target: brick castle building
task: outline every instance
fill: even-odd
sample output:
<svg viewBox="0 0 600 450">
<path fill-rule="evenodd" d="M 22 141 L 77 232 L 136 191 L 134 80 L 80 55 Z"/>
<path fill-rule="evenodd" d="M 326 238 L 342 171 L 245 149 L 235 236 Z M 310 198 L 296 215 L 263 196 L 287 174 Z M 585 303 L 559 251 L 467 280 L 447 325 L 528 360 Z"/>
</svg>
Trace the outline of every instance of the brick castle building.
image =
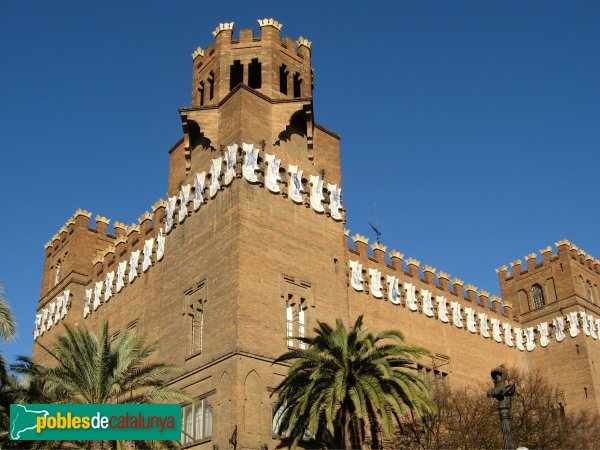
<svg viewBox="0 0 600 450">
<path fill-rule="evenodd" d="M 90 225 L 91 213 L 79 209 L 45 247 L 45 260 L 34 338 L 47 343 L 59 335 L 64 323 L 97 329 L 108 318 L 112 332 L 127 329 L 161 342 L 155 358 L 180 365 L 186 370 L 170 382 L 197 397 L 197 403 L 183 407 L 183 445 L 201 448 L 232 448 L 230 438 L 236 435 L 238 448 L 274 448 L 279 442 L 273 431 L 272 390 L 286 374 L 288 368 L 271 364 L 275 358 L 299 343 L 291 337 L 309 333 L 318 320 L 332 322 L 338 317 L 350 324 L 362 313 L 370 329 L 401 329 L 410 343 L 431 349 L 431 355 L 418 366 L 426 378 L 468 384 L 488 379 L 490 369 L 499 363 L 543 371 L 550 382 L 559 386 L 558 407 L 600 411 L 600 375 L 594 364 L 600 362 L 600 262 L 565 240 L 535 254 L 498 269 L 502 299 L 427 266 L 375 242 L 369 249 L 367 238 L 344 230 L 345 211 L 340 200 L 341 181 L 339 136 L 313 120 L 311 43 L 305 39 L 280 38 L 281 24 L 272 19 L 259 20 L 261 35 L 256 38 L 251 30 L 241 30 L 234 39 L 232 22 L 220 24 L 213 33 L 216 42 L 193 53 L 191 106 L 180 109 L 184 137 L 169 150 L 168 199 L 158 201 L 139 218 L 139 224 L 124 225 L 96 215 L 95 226 Z M 33 357 L 42 361 L 47 356 L 34 345 Z"/>
</svg>

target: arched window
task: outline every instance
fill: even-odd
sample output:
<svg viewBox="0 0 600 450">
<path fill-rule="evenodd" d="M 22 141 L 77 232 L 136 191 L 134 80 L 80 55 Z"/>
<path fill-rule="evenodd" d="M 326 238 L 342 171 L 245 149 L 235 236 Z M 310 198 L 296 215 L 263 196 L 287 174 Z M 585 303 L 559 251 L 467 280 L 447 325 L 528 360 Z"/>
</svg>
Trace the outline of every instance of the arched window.
<svg viewBox="0 0 600 450">
<path fill-rule="evenodd" d="M 534 284 L 531 289 L 531 292 L 534 310 L 542 307 L 545 305 L 545 301 L 542 288 L 539 284 Z"/>
<path fill-rule="evenodd" d="M 55 285 L 58 284 L 61 278 L 61 273 L 62 263 L 60 259 L 59 259 L 56 265 L 55 278 L 54 283 L 55 281 Z"/>
<path fill-rule="evenodd" d="M 588 280 L 586 283 L 587 298 L 590 302 L 594 303 L 595 301 L 593 292 L 593 288 L 591 282 Z"/>
</svg>

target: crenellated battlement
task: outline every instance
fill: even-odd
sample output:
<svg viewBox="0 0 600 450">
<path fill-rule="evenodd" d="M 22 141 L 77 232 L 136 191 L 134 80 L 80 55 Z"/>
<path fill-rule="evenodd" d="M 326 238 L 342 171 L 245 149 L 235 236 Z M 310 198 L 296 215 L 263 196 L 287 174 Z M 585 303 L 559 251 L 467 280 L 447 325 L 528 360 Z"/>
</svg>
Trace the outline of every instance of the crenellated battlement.
<svg viewBox="0 0 600 450">
<path fill-rule="evenodd" d="M 234 22 L 227 22 L 223 23 L 219 23 L 215 29 L 212 33 L 215 38 L 223 31 L 229 31 L 233 32 L 234 24 Z"/>
<path fill-rule="evenodd" d="M 573 306 L 588 308 L 596 314 L 600 314 L 600 293 L 598 289 L 600 282 L 600 261 L 596 259 L 590 254 L 567 240 L 563 239 L 555 243 L 555 252 L 551 246 L 544 247 L 537 253 L 531 252 L 523 258 L 511 262 L 509 266 L 504 265 L 496 269 L 498 276 L 503 296 L 513 299 L 515 304 L 515 313 L 525 322 L 536 320 L 545 314 L 552 313 L 558 308 L 566 309 Z"/>
<path fill-rule="evenodd" d="M 261 34 L 255 37 L 253 29 L 242 29 L 234 37 L 234 22 L 219 23 L 212 33 L 215 41 L 205 49 L 199 47 L 191 54 L 194 63 L 192 89 L 192 106 L 210 106 L 218 104 L 239 84 L 245 85 L 273 99 L 296 98 L 307 98 L 312 96 L 312 72 L 310 60 L 312 43 L 301 35 L 296 40 L 280 34 L 283 25 L 273 18 L 258 19 Z"/>
<path fill-rule="evenodd" d="M 525 263 L 520 259 L 510 262 L 511 271 L 505 264 L 496 270 L 501 282 L 529 274 L 536 270 L 542 270 L 548 266 L 552 261 L 558 260 L 561 256 L 567 258 L 600 275 L 600 260 L 595 258 L 566 239 L 555 242 L 556 253 L 552 253 L 552 247 L 548 246 L 537 253 L 533 252 L 524 257 Z"/>
<path fill-rule="evenodd" d="M 262 28 L 262 27 L 271 26 L 275 28 L 279 31 L 281 31 L 283 25 L 279 23 L 279 22 L 272 18 L 266 18 L 264 19 L 258 19 L 259 26 Z"/>
<path fill-rule="evenodd" d="M 491 313 L 506 316 L 510 315 L 512 308 L 506 308 L 500 296 L 490 296 L 489 292 L 479 289 L 471 284 L 464 285 L 463 281 L 457 278 L 451 279 L 450 275 L 442 271 L 438 271 L 430 265 L 421 265 L 420 261 L 412 257 L 404 258 L 404 254 L 394 250 L 386 253 L 387 247 L 378 242 L 371 245 L 372 255 L 368 250 L 368 238 L 356 233 L 351 239 L 354 244 L 354 248 L 348 247 L 350 252 L 357 256 L 359 261 L 364 265 L 364 270 L 371 266 L 383 269 L 390 269 L 394 272 L 411 278 L 425 284 L 436 288 L 466 302 L 476 304 Z M 345 230 L 345 236 L 349 236 L 349 230 Z M 350 254 L 349 258 L 354 258 Z"/>
</svg>

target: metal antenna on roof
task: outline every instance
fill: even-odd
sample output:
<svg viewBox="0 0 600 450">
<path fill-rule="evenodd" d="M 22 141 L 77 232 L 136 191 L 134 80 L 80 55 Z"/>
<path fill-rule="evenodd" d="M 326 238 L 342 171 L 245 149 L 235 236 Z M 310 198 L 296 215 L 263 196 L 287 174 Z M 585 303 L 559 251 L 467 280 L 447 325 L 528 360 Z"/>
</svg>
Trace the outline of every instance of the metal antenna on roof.
<svg viewBox="0 0 600 450">
<path fill-rule="evenodd" d="M 369 224 L 376 234 L 376 239 L 377 243 L 380 243 L 380 237 L 382 234 L 378 228 L 377 213 L 376 204 L 374 204 L 375 220 L 375 224 L 377 225 L 374 225 L 370 223 Z"/>
</svg>

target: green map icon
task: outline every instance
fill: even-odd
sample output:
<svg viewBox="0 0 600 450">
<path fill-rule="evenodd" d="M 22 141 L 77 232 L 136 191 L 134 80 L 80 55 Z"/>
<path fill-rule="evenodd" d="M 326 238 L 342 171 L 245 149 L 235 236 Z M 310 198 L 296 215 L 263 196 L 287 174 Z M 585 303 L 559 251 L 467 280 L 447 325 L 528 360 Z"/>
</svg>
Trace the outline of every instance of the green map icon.
<svg viewBox="0 0 600 450">
<path fill-rule="evenodd" d="M 25 438 L 22 434 L 35 429 L 37 425 L 37 417 L 46 417 L 50 414 L 47 410 L 39 409 L 32 409 L 30 405 L 26 405 L 30 407 L 29 408 L 24 405 L 18 404 L 14 405 L 11 405 L 10 419 L 10 435 L 11 439 L 16 440 Z"/>
</svg>

